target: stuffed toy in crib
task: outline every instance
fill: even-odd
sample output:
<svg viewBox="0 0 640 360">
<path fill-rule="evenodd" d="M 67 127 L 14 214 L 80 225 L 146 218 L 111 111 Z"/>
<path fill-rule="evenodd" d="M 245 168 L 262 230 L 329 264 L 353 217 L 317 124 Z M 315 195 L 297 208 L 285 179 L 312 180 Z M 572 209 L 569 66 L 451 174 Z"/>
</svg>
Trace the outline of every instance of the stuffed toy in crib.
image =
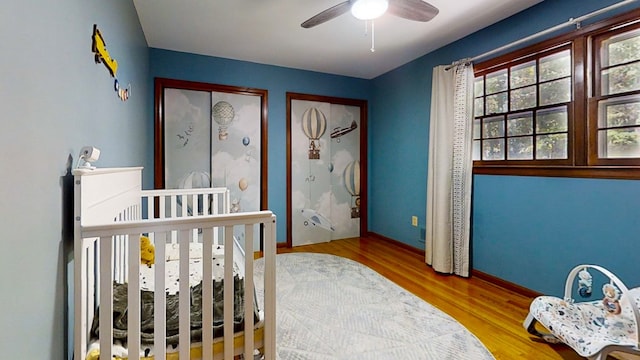
<svg viewBox="0 0 640 360">
<path fill-rule="evenodd" d="M 155 260 L 155 247 L 147 236 L 140 236 L 140 251 L 141 263 L 146 264 L 149 268 L 154 264 Z"/>
</svg>

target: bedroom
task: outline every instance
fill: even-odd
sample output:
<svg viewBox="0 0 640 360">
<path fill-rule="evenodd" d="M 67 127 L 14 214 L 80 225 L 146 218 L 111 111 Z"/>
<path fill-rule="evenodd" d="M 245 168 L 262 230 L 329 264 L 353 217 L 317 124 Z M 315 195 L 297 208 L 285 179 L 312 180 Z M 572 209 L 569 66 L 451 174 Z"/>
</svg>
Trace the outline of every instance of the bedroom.
<svg viewBox="0 0 640 360">
<path fill-rule="evenodd" d="M 370 108 L 369 193 L 369 231 L 421 248 L 421 235 L 409 224 L 412 214 L 424 223 L 427 151 L 424 141 L 427 135 L 431 68 L 461 58 L 479 54 L 577 16 L 616 2 L 612 0 L 570 1 L 547 1 L 372 80 L 366 80 L 148 49 L 133 5 L 130 1 L 68 2 L 54 6 L 11 0 L 3 2 L 0 25 L 3 42 L 2 95 L 5 128 L 1 140 L 3 185 L 1 216 L 6 247 L 1 262 L 5 275 L 0 282 L 2 289 L 14 289 L 11 296 L 3 295 L 1 342 L 8 358 L 36 358 L 44 353 L 56 359 L 65 357 L 66 297 L 65 280 L 70 249 L 70 204 L 62 190 L 69 187 L 67 170 L 82 145 L 94 144 L 103 151 L 99 166 L 144 165 L 146 187 L 151 187 L 153 162 L 152 77 L 162 76 L 269 89 L 269 205 L 279 215 L 284 214 L 285 150 L 285 91 L 368 99 Z M 493 215 L 474 227 L 473 268 L 542 293 L 559 294 L 565 272 L 575 263 L 594 262 L 610 267 L 624 279 L 633 279 L 639 245 L 635 239 L 640 230 L 637 218 L 640 189 L 634 180 L 619 180 L 486 176 L 475 176 L 474 212 Z M 131 98 L 124 105 L 114 96 L 104 68 L 95 65 L 90 54 L 90 33 L 93 23 L 99 23 L 111 40 L 110 50 L 120 63 L 119 76 L 134 84 Z M 393 136 L 389 136 L 390 122 L 376 121 L 380 118 L 404 118 L 393 124 Z M 201 68 L 225 67 L 224 73 L 205 73 Z M 390 203 L 402 204 L 391 213 L 386 206 Z M 397 180 L 395 173 L 406 174 Z"/>
</svg>

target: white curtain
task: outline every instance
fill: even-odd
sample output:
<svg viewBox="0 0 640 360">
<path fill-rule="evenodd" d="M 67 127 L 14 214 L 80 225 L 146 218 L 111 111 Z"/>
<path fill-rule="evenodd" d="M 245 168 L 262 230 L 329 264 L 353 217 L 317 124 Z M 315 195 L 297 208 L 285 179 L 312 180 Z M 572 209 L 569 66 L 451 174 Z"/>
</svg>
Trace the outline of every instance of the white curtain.
<svg viewBox="0 0 640 360">
<path fill-rule="evenodd" d="M 465 277 L 469 277 L 471 197 L 472 176 L 473 94 L 474 75 L 472 65 L 467 61 L 451 66 L 438 66 L 433 69 L 433 76 L 430 123 L 426 221 L 426 263 L 432 266 L 435 271 L 454 274 Z"/>
</svg>

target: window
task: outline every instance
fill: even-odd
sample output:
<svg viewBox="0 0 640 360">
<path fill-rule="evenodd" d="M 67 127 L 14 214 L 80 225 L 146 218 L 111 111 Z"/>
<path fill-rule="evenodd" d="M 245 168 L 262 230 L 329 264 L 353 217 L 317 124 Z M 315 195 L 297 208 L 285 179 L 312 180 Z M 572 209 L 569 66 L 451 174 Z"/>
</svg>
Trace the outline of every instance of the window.
<svg viewBox="0 0 640 360">
<path fill-rule="evenodd" d="M 505 68 L 478 75 L 475 80 L 474 125 L 474 160 L 494 161 L 499 160 L 568 160 L 568 129 L 569 107 L 572 98 L 571 51 L 566 47 L 543 52 L 513 63 Z"/>
<path fill-rule="evenodd" d="M 612 163 L 625 163 L 625 160 L 631 160 L 640 158 L 640 29 L 629 30 L 623 28 L 610 32 L 594 37 L 594 54 L 595 88 L 594 95 L 590 101 L 590 113 L 594 119 L 597 146 L 591 155 L 596 163 L 606 165 Z"/>
<path fill-rule="evenodd" d="M 628 14 L 580 29 L 573 32 L 479 64 L 475 65 L 473 143 L 474 173 L 546 176 L 623 178 L 640 178 L 640 20 L 640 9 Z"/>
</svg>

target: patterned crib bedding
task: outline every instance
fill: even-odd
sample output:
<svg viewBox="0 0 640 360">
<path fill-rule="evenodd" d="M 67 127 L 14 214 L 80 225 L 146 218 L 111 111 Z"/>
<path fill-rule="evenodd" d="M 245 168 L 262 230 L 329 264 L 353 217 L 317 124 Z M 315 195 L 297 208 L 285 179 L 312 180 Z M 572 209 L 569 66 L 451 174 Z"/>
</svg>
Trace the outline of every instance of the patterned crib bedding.
<svg viewBox="0 0 640 360">
<path fill-rule="evenodd" d="M 177 294 L 179 289 L 179 269 L 180 261 L 179 248 L 178 244 L 167 244 L 165 251 L 165 291 L 169 294 Z M 189 282 L 191 288 L 201 283 L 203 271 L 203 251 L 201 243 L 189 243 Z M 223 280 L 224 276 L 224 246 L 220 245 L 215 245 L 212 250 L 212 271 L 213 279 L 219 282 Z M 155 267 L 153 266 L 140 266 L 140 285 L 142 290 L 154 291 L 154 281 Z M 233 262 L 233 273 L 237 275 L 240 274 L 240 269 L 239 264 Z"/>
<path fill-rule="evenodd" d="M 572 347 L 581 356 L 586 357 L 597 352 L 605 346 L 613 344 L 636 347 L 636 326 L 631 307 L 624 303 L 624 298 L 620 300 L 621 310 L 620 314 L 612 314 L 605 306 L 602 300 L 570 304 L 562 299 L 550 296 L 539 296 L 530 304 L 530 312 L 538 321 L 563 342 Z M 640 308 L 640 288 L 634 288 L 629 291 L 630 299 L 631 297 Z"/>
<path fill-rule="evenodd" d="M 166 320 L 166 341 L 168 353 L 178 351 L 179 325 L 179 247 L 175 244 L 167 244 L 165 260 Z M 202 340 L 202 291 L 203 287 L 202 272 L 202 245 L 191 243 L 189 252 L 190 314 L 190 328 L 192 345 L 197 346 Z M 154 265 L 149 267 L 142 265 L 140 269 L 141 304 L 141 318 L 140 322 L 141 340 L 141 357 L 153 356 L 154 328 Z M 113 324 L 114 356 L 126 358 L 127 327 L 128 323 L 127 284 L 113 283 Z M 212 268 L 213 272 L 213 328 L 214 338 L 222 337 L 224 312 L 223 302 L 224 292 L 224 246 L 214 246 Z M 233 320 L 234 332 L 244 331 L 244 280 L 239 273 L 239 264 L 234 263 L 234 309 Z M 99 336 L 99 309 L 96 309 L 91 327 L 89 353 L 94 352 L 98 348 Z M 261 316 L 254 297 L 254 323 L 258 328 L 261 323 Z"/>
</svg>

